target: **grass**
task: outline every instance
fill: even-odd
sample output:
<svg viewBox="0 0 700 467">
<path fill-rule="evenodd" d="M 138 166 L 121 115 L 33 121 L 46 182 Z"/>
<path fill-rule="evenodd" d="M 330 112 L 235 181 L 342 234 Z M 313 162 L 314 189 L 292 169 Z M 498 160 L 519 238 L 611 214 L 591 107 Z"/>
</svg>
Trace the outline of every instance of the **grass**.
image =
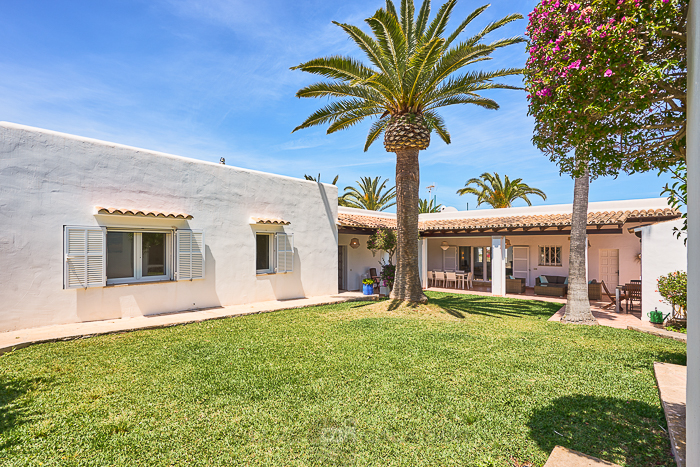
<svg viewBox="0 0 700 467">
<path fill-rule="evenodd" d="M 625 466 L 674 465 L 652 370 L 653 361 L 685 364 L 686 352 L 682 343 L 641 333 L 602 327 L 567 326 L 547 321 L 560 305 L 542 302 L 430 293 L 431 305 L 415 308 L 397 308 L 389 302 L 337 304 L 35 346 L 0 356 L 0 464 L 5 466 L 34 465 L 455 465 L 483 466 L 542 465 L 557 443 Z"/>
</svg>

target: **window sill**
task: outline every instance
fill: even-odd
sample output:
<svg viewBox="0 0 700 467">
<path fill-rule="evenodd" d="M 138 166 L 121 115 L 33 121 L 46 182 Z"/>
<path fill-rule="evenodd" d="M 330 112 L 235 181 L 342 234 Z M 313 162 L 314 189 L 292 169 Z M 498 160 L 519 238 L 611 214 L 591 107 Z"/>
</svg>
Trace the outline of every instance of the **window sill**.
<svg viewBox="0 0 700 467">
<path fill-rule="evenodd" d="M 149 285 L 154 284 L 172 283 L 177 281 L 168 279 L 167 280 L 149 281 L 135 282 L 119 283 L 109 284 L 105 285 L 105 288 L 121 287 L 128 286 Z"/>
</svg>

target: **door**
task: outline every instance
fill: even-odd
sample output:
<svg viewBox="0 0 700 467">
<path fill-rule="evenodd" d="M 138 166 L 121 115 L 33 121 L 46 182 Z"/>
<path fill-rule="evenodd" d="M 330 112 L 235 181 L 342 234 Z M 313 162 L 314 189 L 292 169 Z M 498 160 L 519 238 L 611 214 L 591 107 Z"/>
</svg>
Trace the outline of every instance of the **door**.
<svg viewBox="0 0 700 467">
<path fill-rule="evenodd" d="M 513 276 L 516 278 L 525 278 L 527 287 L 530 284 L 529 277 L 530 266 L 529 265 L 529 246 L 513 246 Z"/>
<path fill-rule="evenodd" d="M 338 290 L 346 290 L 346 280 L 345 276 L 346 262 L 346 254 L 347 246 L 339 246 L 338 249 Z"/>
<path fill-rule="evenodd" d="M 605 282 L 609 289 L 612 289 L 619 285 L 619 249 L 600 249 L 599 258 L 599 272 L 600 280 Z"/>
<path fill-rule="evenodd" d="M 443 270 L 448 271 L 453 271 L 457 270 L 458 262 L 457 246 L 451 246 L 444 250 L 443 251 Z"/>
</svg>

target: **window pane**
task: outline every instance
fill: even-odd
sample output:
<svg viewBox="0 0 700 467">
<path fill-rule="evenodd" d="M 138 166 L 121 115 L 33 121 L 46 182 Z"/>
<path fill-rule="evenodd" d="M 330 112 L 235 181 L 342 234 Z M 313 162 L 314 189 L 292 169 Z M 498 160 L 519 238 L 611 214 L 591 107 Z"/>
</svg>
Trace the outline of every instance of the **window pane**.
<svg viewBox="0 0 700 467">
<path fill-rule="evenodd" d="M 256 237 L 256 270 L 270 270 L 270 235 L 264 234 L 257 234 Z"/>
<path fill-rule="evenodd" d="M 107 279 L 130 278 L 134 277 L 134 233 L 128 232 L 107 232 Z"/>
<path fill-rule="evenodd" d="M 150 276 L 160 276 L 166 274 L 166 233 L 142 233 L 142 273 L 143 277 Z"/>
</svg>

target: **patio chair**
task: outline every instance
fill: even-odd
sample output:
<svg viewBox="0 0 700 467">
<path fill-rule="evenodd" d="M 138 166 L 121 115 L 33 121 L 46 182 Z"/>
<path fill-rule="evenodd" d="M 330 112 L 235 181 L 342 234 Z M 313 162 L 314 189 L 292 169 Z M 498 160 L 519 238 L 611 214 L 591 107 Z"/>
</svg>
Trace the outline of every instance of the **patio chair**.
<svg viewBox="0 0 700 467">
<path fill-rule="evenodd" d="M 445 287 L 449 287 L 449 283 L 454 283 L 455 288 L 457 288 L 457 284 L 456 273 L 453 271 L 449 271 L 444 274 L 446 275 L 445 282 Z"/>
<path fill-rule="evenodd" d="M 370 278 L 374 281 L 374 287 L 378 289 L 380 282 L 381 278 L 380 277 L 377 273 L 376 268 L 370 268 L 369 271 Z"/>
<path fill-rule="evenodd" d="M 444 286 L 445 280 L 445 273 L 442 271 L 434 271 L 435 276 L 434 280 L 434 284 L 438 284 L 442 283 Z"/>
<path fill-rule="evenodd" d="M 473 289 L 473 276 L 474 278 L 473 272 L 468 272 L 466 278 L 466 284 L 468 289 Z"/>
<path fill-rule="evenodd" d="M 429 289 L 431 285 L 434 286 L 435 286 L 435 272 L 433 271 L 427 271 L 427 286 Z"/>
<path fill-rule="evenodd" d="M 627 309 L 630 311 L 634 311 L 634 303 L 635 301 L 639 302 L 640 310 L 641 311 L 641 283 L 631 283 L 625 285 L 627 298 Z"/>
<path fill-rule="evenodd" d="M 601 308 L 606 309 L 615 308 L 617 304 L 615 295 L 610 293 L 604 281 L 601 281 L 601 284 L 607 297 L 610 299 L 611 303 L 604 306 Z"/>
</svg>

